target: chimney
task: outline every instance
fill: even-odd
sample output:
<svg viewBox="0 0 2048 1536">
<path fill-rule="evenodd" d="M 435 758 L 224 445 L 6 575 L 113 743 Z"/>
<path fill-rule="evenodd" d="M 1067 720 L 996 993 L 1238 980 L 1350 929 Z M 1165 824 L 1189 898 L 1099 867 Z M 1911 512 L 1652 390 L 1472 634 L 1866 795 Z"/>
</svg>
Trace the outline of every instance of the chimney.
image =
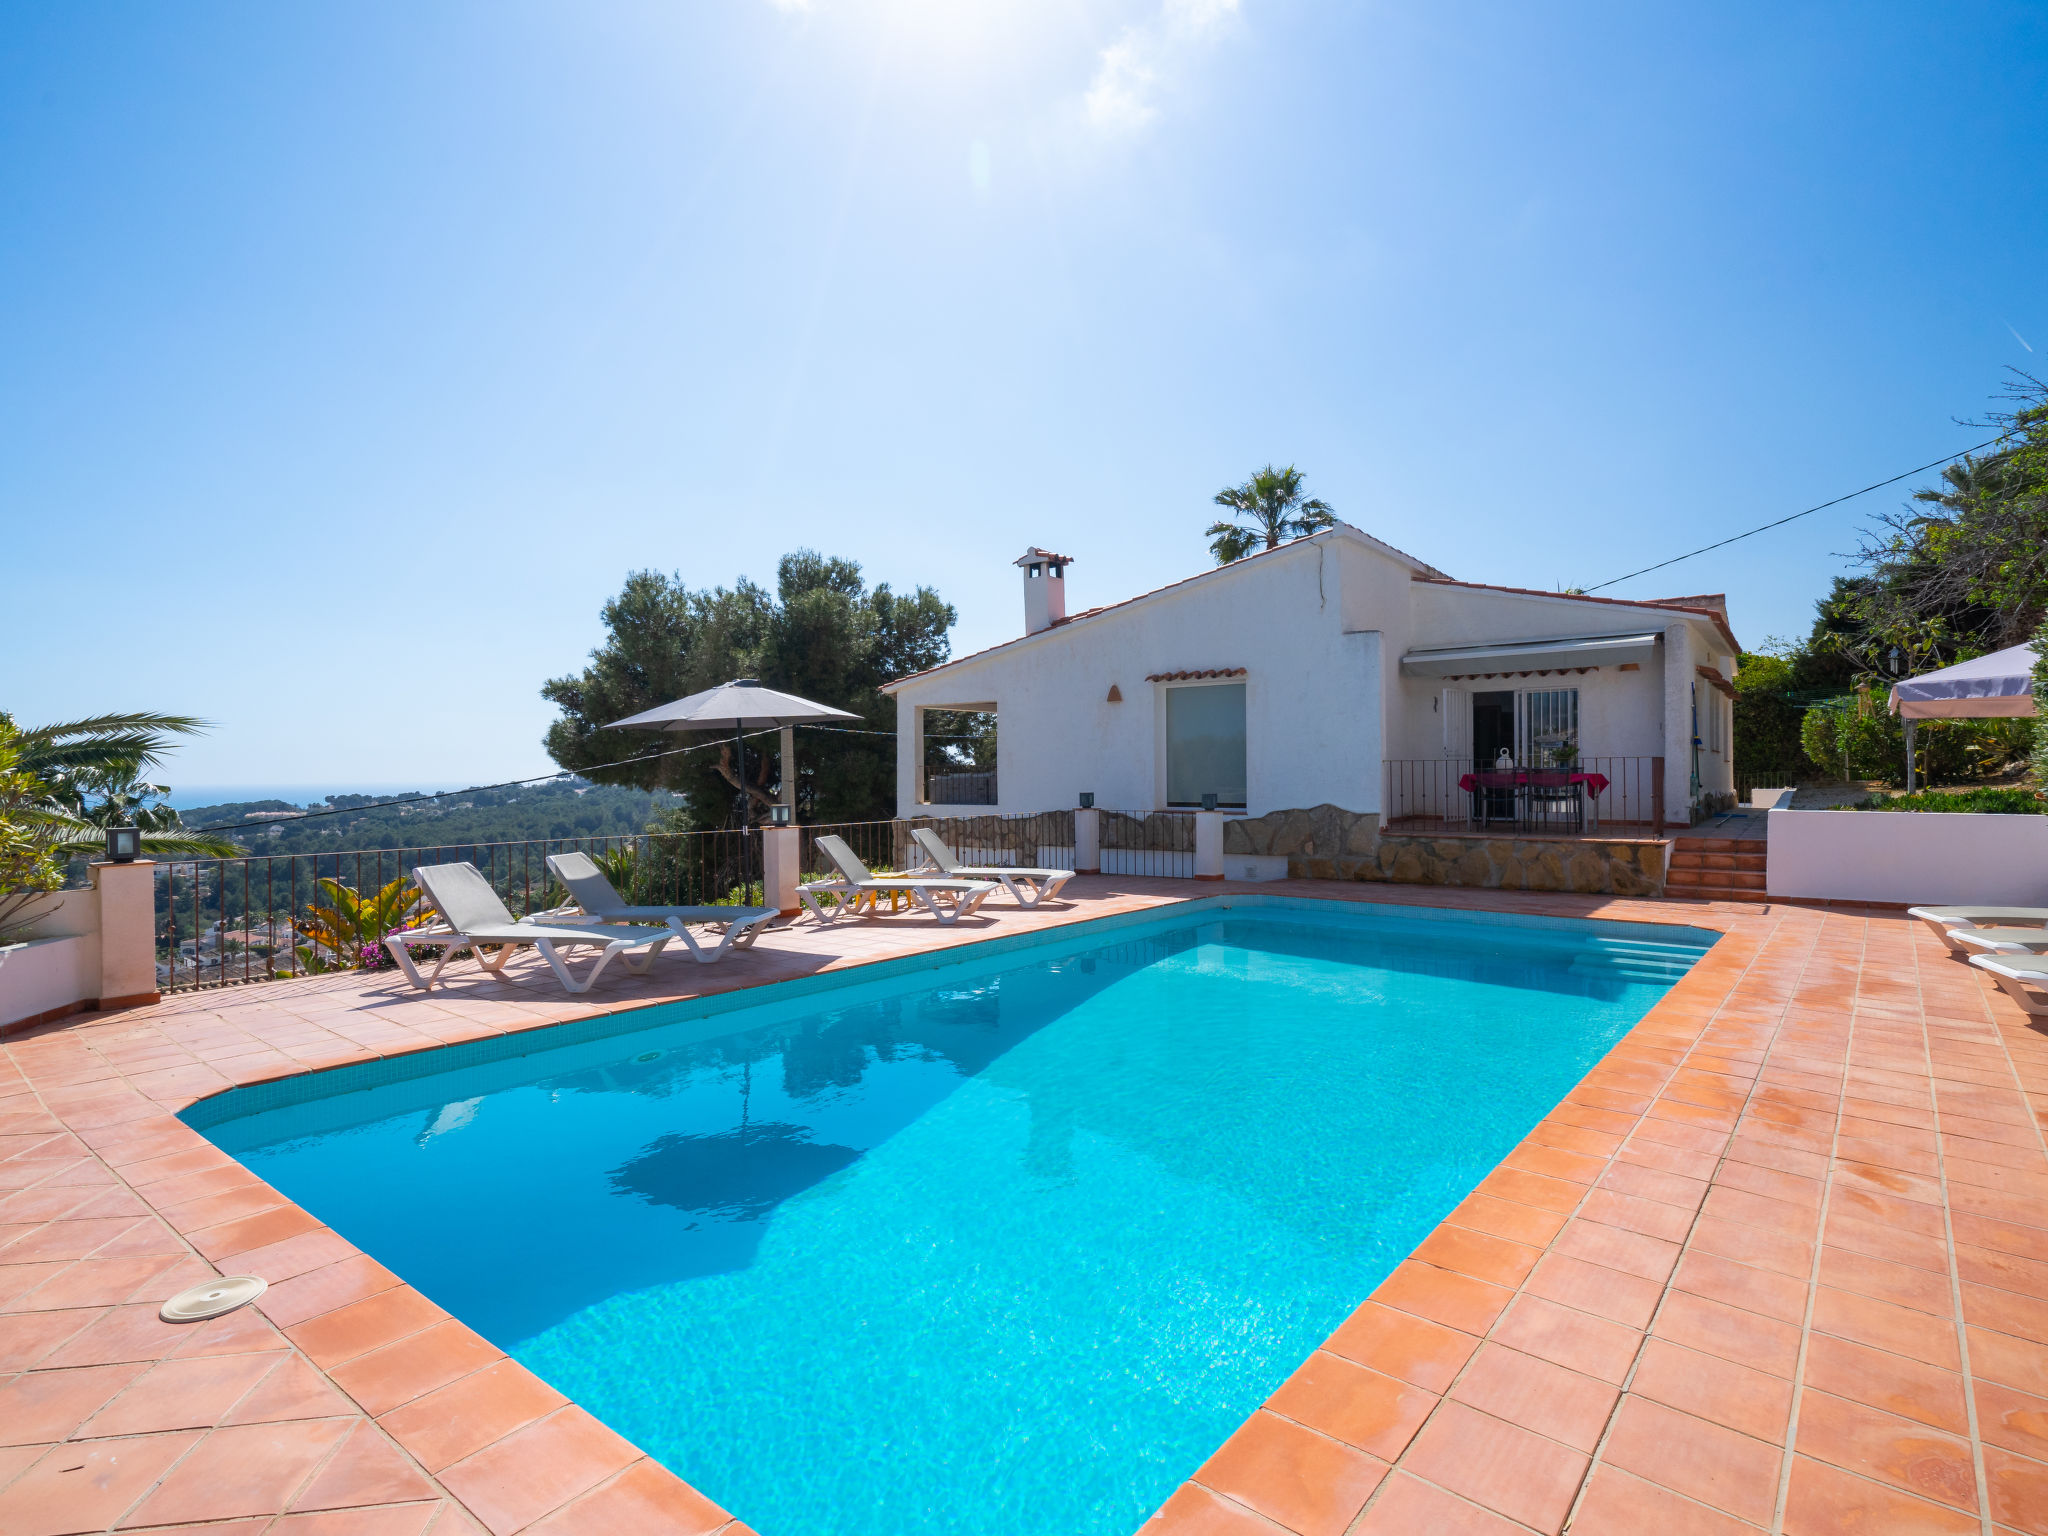
<svg viewBox="0 0 2048 1536">
<path fill-rule="evenodd" d="M 1066 617 L 1064 571 L 1071 558 L 1039 547 L 1031 547 L 1013 563 L 1023 571 L 1026 635 L 1035 634 L 1064 621 Z"/>
</svg>

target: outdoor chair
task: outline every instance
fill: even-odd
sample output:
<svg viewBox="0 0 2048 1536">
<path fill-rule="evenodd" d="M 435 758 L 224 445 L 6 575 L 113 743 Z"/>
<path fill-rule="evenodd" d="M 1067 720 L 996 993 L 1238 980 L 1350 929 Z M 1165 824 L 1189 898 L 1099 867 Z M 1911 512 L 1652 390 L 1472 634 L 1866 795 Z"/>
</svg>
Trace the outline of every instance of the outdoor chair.
<svg viewBox="0 0 2048 1536">
<path fill-rule="evenodd" d="M 1549 830 L 1565 826 L 1575 833 L 1584 829 L 1584 800 L 1578 785 L 1573 783 L 1570 769 L 1529 769 L 1522 774 L 1522 824 L 1532 830 Z"/>
<path fill-rule="evenodd" d="M 2024 1012 L 2034 1018 L 2048 1019 L 2048 956 L 2033 954 L 1979 954 L 1971 955 L 1969 964 L 1989 972 Z"/>
<path fill-rule="evenodd" d="M 932 828 L 913 829 L 912 836 L 935 867 L 946 876 L 957 879 L 996 880 L 1023 907 L 1031 907 L 1053 898 L 1074 874 L 1072 870 L 1036 867 L 964 866 Z"/>
<path fill-rule="evenodd" d="M 573 995 L 587 992 L 615 956 L 624 956 L 628 972 L 643 974 L 674 934 L 669 928 L 575 924 L 534 918 L 515 920 L 487 880 L 471 863 L 421 865 L 412 872 L 413 880 L 437 910 L 439 919 L 427 926 L 385 935 L 385 945 L 411 984 L 428 991 L 458 949 L 467 947 L 487 973 L 498 975 L 515 948 L 529 945 L 537 949 L 564 988 Z M 599 945 L 603 949 L 580 984 L 574 979 L 556 948 L 565 945 Z M 440 948 L 432 971 L 423 980 L 410 951 L 428 945 Z M 495 957 L 486 956 L 485 947 L 496 948 Z"/>
<path fill-rule="evenodd" d="M 707 905 L 633 905 L 626 902 L 590 857 L 579 851 L 547 856 L 547 867 L 569 892 L 581 915 L 560 909 L 539 915 L 550 920 L 577 923 L 664 923 L 698 963 L 711 964 L 735 951 L 746 949 L 779 914 L 774 908 Z M 707 925 L 720 935 L 715 944 L 700 945 L 686 925 Z"/>
<path fill-rule="evenodd" d="M 2048 927 L 2048 907 L 1984 906 L 1934 906 L 1909 908 L 1908 915 L 1923 920 L 1955 954 L 1966 958 L 1973 952 L 1955 936 L 1960 930 L 1990 927 Z"/>
<path fill-rule="evenodd" d="M 798 885 L 799 901 L 823 924 L 845 916 L 879 916 L 878 897 L 885 895 L 906 895 L 940 922 L 950 924 L 974 912 L 998 887 L 990 882 L 952 878 L 874 876 L 841 838 L 830 834 L 818 836 L 815 845 L 839 870 L 838 876 Z M 838 898 L 828 909 L 818 898 L 828 894 Z"/>
<path fill-rule="evenodd" d="M 1965 948 L 1964 953 L 2024 954 L 2048 952 L 2048 927 L 1985 926 L 1981 927 L 1961 927 L 1951 930 L 1952 936 Z"/>
</svg>

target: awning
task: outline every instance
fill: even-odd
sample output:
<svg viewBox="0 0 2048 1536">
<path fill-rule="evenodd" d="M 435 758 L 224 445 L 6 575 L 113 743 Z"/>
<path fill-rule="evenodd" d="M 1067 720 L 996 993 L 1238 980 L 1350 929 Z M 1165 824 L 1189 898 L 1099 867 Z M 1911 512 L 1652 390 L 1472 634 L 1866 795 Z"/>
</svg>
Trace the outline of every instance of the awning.
<svg viewBox="0 0 2048 1536">
<path fill-rule="evenodd" d="M 1574 638 L 1535 640 L 1412 650 L 1402 656 L 1400 666 L 1404 675 L 1430 677 L 1480 676 L 1638 664 L 1654 659 L 1662 631 Z"/>
<path fill-rule="evenodd" d="M 2032 671 L 2038 655 L 2031 644 L 2022 644 L 1899 682 L 1890 690 L 1889 709 L 1907 719 L 1942 718 L 2002 718 L 2034 716 Z"/>
</svg>

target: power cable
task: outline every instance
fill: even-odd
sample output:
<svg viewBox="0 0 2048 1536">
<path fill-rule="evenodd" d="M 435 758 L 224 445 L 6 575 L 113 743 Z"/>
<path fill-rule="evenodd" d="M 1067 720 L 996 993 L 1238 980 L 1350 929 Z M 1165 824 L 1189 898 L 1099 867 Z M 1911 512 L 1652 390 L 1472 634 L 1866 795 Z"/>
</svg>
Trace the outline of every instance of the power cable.
<svg viewBox="0 0 2048 1536">
<path fill-rule="evenodd" d="M 1583 593 L 1590 594 L 1770 530 L 1953 461 L 2004 440 L 2002 435 L 1959 451 L 1796 513 L 1701 548 L 1584 589 Z"/>
</svg>

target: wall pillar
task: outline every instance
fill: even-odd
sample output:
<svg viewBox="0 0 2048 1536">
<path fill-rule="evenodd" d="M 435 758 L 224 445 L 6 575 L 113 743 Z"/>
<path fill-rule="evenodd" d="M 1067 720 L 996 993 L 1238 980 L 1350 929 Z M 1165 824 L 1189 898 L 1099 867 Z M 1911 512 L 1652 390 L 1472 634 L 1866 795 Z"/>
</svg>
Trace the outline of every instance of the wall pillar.
<svg viewBox="0 0 2048 1536">
<path fill-rule="evenodd" d="M 1696 676 L 1690 625 L 1682 622 L 1667 626 L 1664 632 L 1663 659 L 1664 771 L 1663 816 L 1665 825 L 1690 826 L 1694 801 L 1691 780 L 1694 759 L 1692 705 Z"/>
<path fill-rule="evenodd" d="M 1100 874 L 1100 811 L 1093 807 L 1074 811 L 1074 869 L 1077 874 Z"/>
<path fill-rule="evenodd" d="M 794 827 L 771 827 L 763 829 L 763 905 L 774 908 L 785 916 L 794 916 L 801 910 L 797 890 L 800 879 L 800 831 Z"/>
<path fill-rule="evenodd" d="M 89 865 L 91 881 L 99 896 L 100 944 L 99 1008 L 110 1009 L 153 1003 L 160 999 L 156 970 L 154 861 L 140 860 L 128 863 L 97 862 Z"/>
<path fill-rule="evenodd" d="M 1223 865 L 1223 833 L 1225 818 L 1223 812 L 1199 811 L 1195 813 L 1194 878 L 1198 880 L 1220 880 L 1224 878 Z"/>
</svg>

